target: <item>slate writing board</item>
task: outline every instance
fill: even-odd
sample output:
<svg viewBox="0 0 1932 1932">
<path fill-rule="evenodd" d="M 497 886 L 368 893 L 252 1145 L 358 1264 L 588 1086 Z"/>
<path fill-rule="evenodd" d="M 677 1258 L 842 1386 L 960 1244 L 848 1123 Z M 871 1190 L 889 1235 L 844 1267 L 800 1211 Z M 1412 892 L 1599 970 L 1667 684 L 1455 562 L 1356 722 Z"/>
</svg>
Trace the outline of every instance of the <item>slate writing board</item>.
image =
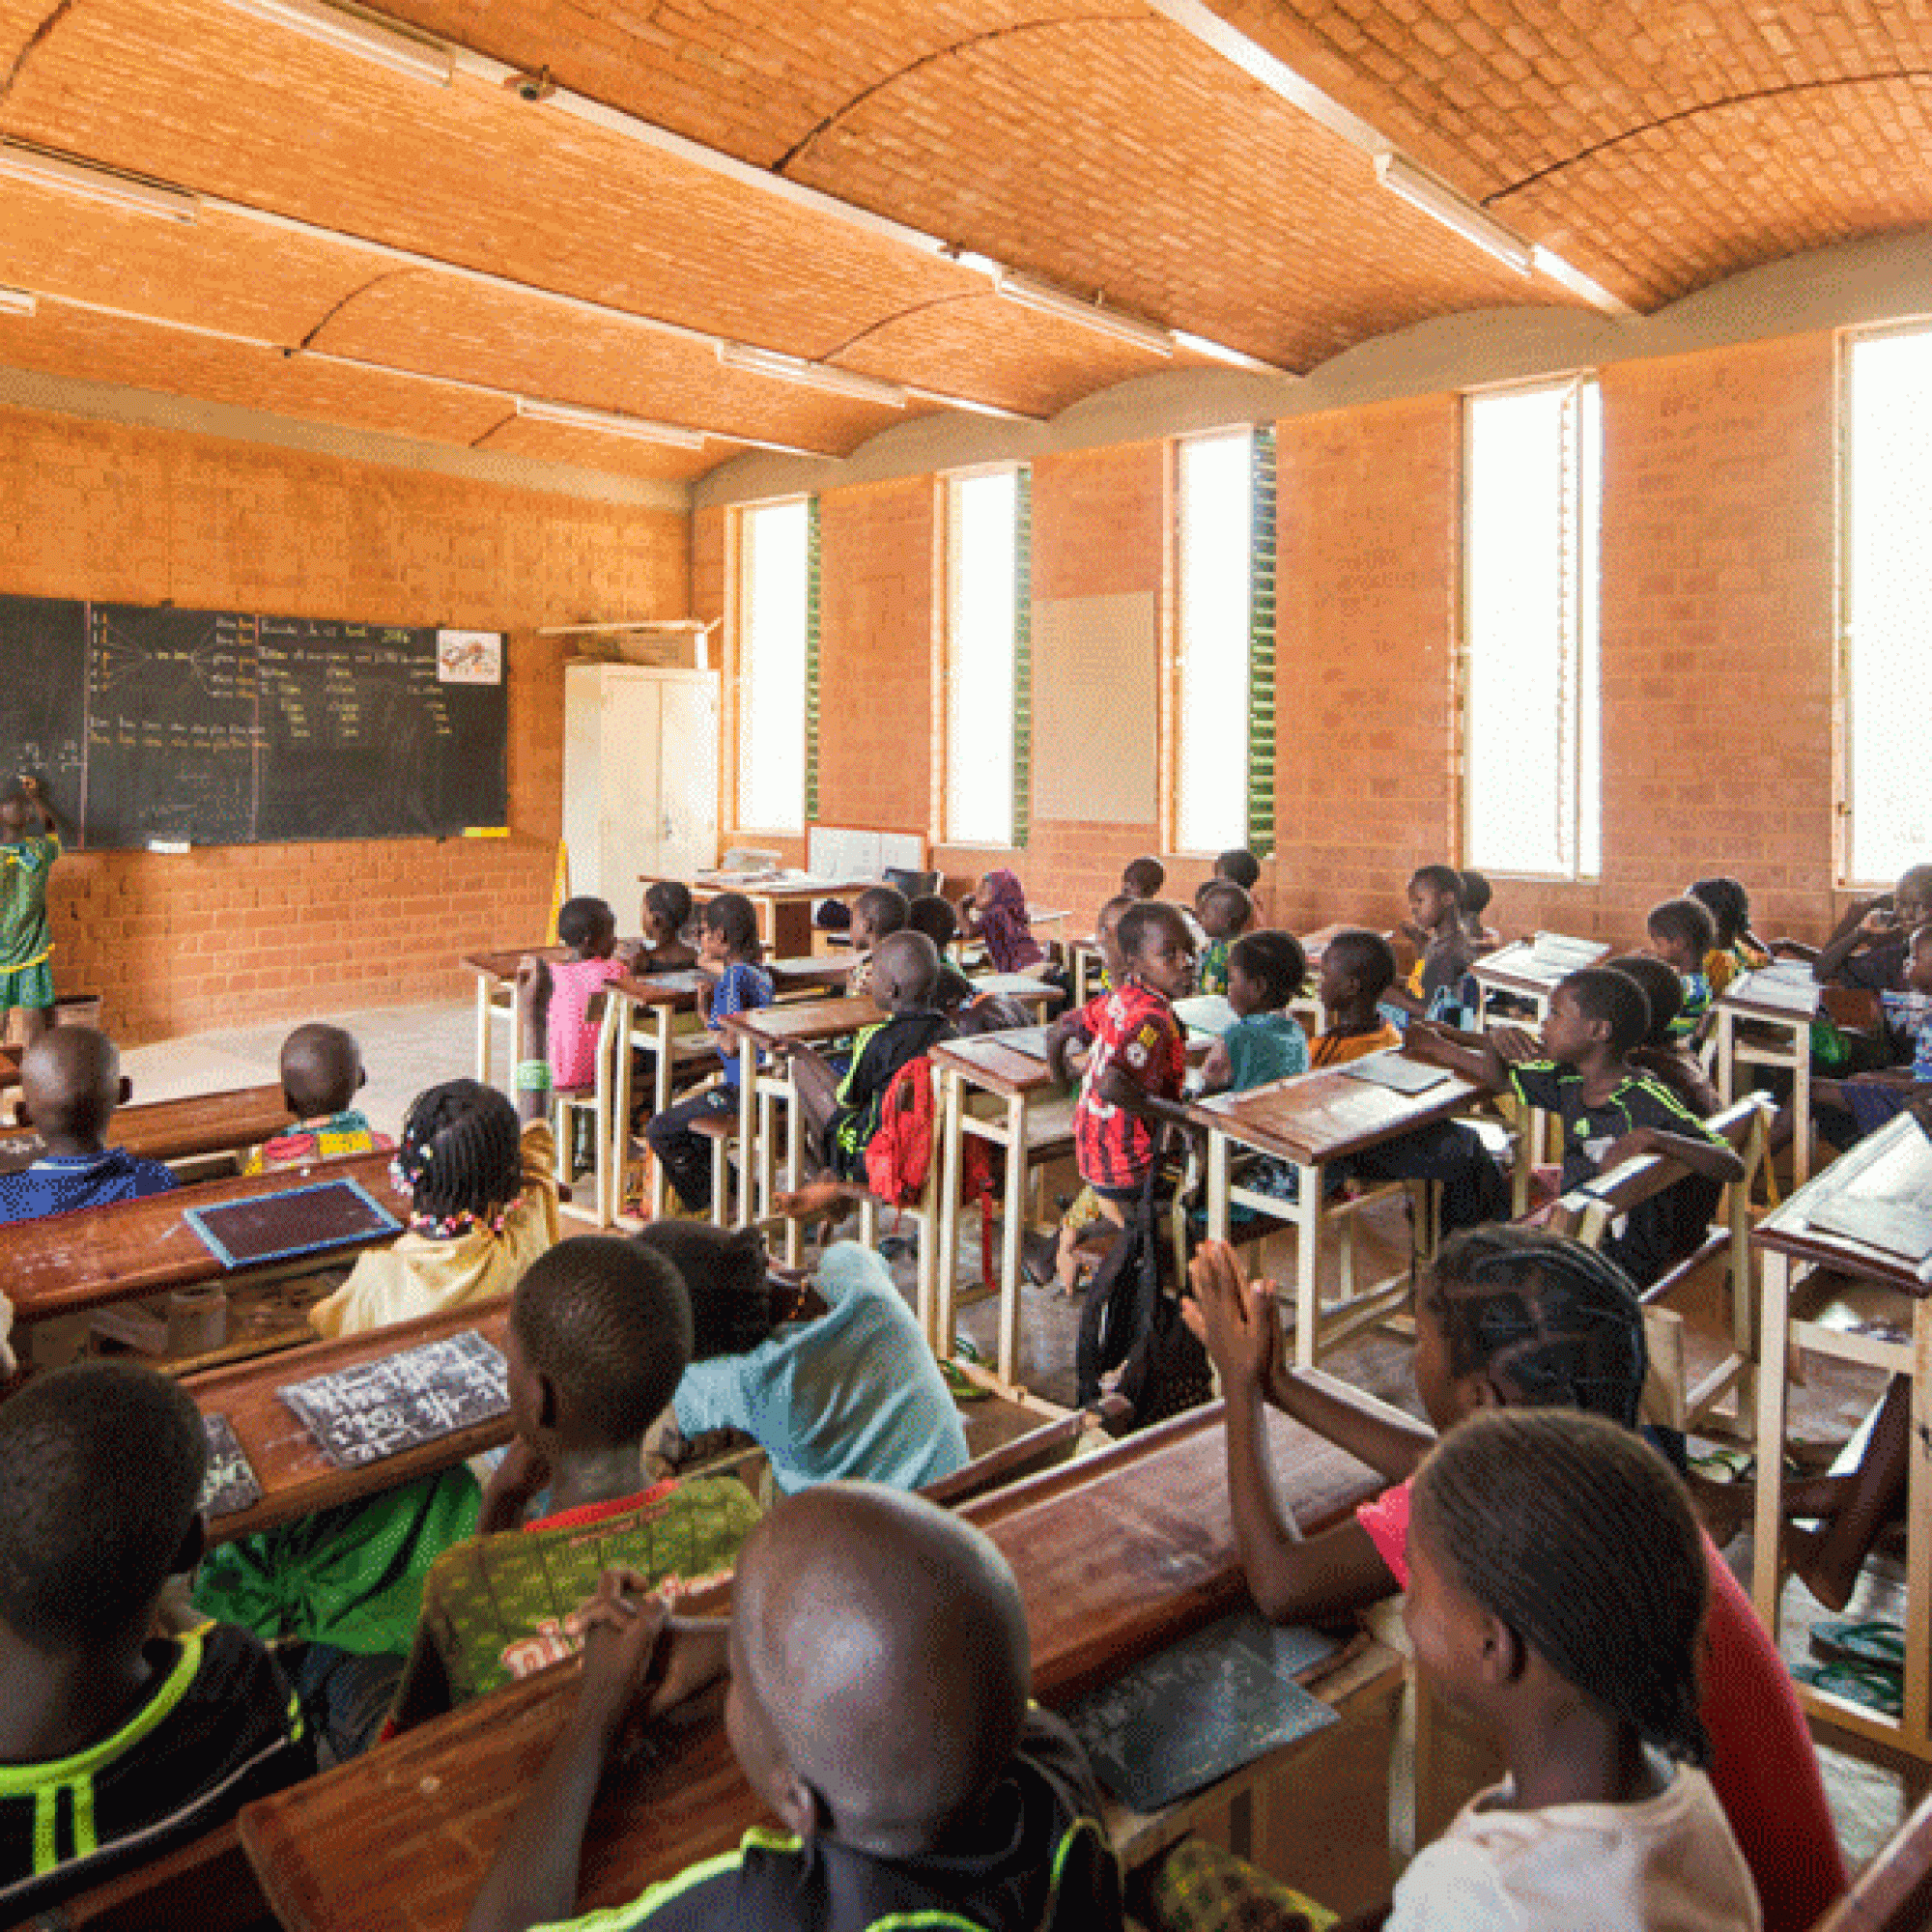
<svg viewBox="0 0 1932 1932">
<path fill-rule="evenodd" d="M 348 1469 L 405 1452 L 505 1413 L 509 1407 L 505 1358 L 479 1333 L 473 1330 L 279 1388 L 277 1394 L 314 1436 L 332 1466 Z"/>
<path fill-rule="evenodd" d="M 1250 1605 L 1149 1658 L 1062 1711 L 1106 1787 L 1143 1816 L 1206 1788 L 1274 1749 L 1336 1720 L 1334 1712 L 1294 1680 L 1341 1648 L 1338 1640 L 1305 1628 L 1273 1628 Z"/>
<path fill-rule="evenodd" d="M 507 823 L 507 693 L 503 682 L 445 682 L 440 672 L 439 631 L 270 615 L 0 596 L 0 763 L 41 776 L 57 810 L 81 827 L 80 844 L 92 848 L 142 846 L 152 839 L 217 844 L 448 835 Z"/>
<path fill-rule="evenodd" d="M 318 1253 L 403 1232 L 401 1223 L 355 1180 L 338 1179 L 184 1211 L 184 1220 L 226 1269 L 249 1266 Z"/>
<path fill-rule="evenodd" d="M 215 1518 L 242 1512 L 262 1500 L 263 1491 L 230 1420 L 219 1413 L 203 1417 L 208 1445 L 208 1463 L 199 1507 L 204 1516 Z"/>
</svg>

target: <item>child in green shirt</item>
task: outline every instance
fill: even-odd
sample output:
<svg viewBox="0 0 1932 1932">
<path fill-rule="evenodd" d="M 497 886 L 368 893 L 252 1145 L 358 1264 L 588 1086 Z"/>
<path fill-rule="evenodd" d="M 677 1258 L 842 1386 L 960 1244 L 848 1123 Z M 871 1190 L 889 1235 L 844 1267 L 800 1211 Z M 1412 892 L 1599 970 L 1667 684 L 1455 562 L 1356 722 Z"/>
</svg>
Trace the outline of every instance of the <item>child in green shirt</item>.
<svg viewBox="0 0 1932 1932">
<path fill-rule="evenodd" d="M 0 800 L 0 1026 L 14 1008 L 22 1009 L 25 1042 L 30 1044 L 50 1027 L 55 995 L 49 960 L 53 947 L 45 905 L 51 867 L 62 851 L 57 819 L 32 775 L 21 774 L 17 788 Z"/>
</svg>

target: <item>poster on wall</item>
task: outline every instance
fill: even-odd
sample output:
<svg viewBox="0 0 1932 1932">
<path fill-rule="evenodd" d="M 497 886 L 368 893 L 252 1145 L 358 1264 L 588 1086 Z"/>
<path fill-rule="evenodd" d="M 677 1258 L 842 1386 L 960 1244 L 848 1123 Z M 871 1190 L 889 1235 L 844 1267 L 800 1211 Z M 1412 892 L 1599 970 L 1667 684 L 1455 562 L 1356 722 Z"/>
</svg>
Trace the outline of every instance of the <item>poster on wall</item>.
<svg viewBox="0 0 1932 1932">
<path fill-rule="evenodd" d="M 498 685 L 502 677 L 502 636 L 496 632 L 440 630 L 437 635 L 438 681 L 448 684 Z"/>
</svg>

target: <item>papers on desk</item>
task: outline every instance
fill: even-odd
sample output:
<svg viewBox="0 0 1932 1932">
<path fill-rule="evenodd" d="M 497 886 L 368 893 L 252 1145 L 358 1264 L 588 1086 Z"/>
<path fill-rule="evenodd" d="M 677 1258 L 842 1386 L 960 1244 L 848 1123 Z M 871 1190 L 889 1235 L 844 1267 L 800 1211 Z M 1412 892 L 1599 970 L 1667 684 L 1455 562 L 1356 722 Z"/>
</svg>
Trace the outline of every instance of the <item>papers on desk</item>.
<svg viewBox="0 0 1932 1932">
<path fill-rule="evenodd" d="M 1601 942 L 1539 930 L 1529 946 L 1530 958 L 1537 966 L 1549 968 L 1563 975 L 1588 967 L 1604 956 L 1607 949 Z"/>
<path fill-rule="evenodd" d="M 351 1468 L 399 1454 L 502 1415 L 509 1407 L 504 1356 L 476 1331 L 470 1331 L 276 1389 L 276 1393 L 309 1431 L 333 1467 Z"/>
<path fill-rule="evenodd" d="M 1174 1003 L 1174 1010 L 1177 1017 L 1188 1031 L 1218 1038 L 1231 1029 L 1238 1017 L 1226 998 L 1216 993 L 1186 998 Z"/>
<path fill-rule="evenodd" d="M 1932 1147 L 1916 1125 L 1900 1122 L 1898 1130 L 1888 1135 L 1889 1145 L 1857 1167 L 1836 1188 L 1825 1188 L 1826 1198 L 1804 1214 L 1807 1227 L 1856 1241 L 1917 1264 L 1932 1257 Z M 1819 1179 L 1827 1182 L 1840 1171 L 1835 1166 Z M 1857 1161 L 1853 1153 L 1840 1166 Z"/>
<path fill-rule="evenodd" d="M 1781 961 L 1738 978 L 1727 989 L 1719 1003 L 1744 1007 L 1756 1006 L 1789 1013 L 1795 1018 L 1807 1018 L 1816 1012 L 1822 992 L 1809 964 L 1804 961 Z"/>
<path fill-rule="evenodd" d="M 231 1422 L 225 1415 L 210 1414 L 203 1418 L 209 1452 L 199 1509 L 204 1516 L 214 1519 L 247 1510 L 263 1499 L 263 1491 Z"/>
<path fill-rule="evenodd" d="M 637 977 L 642 981 L 683 994 L 696 994 L 711 982 L 705 975 L 695 969 L 682 969 L 659 972 L 646 969 L 639 972 Z"/>
<path fill-rule="evenodd" d="M 1349 1078 L 1379 1086 L 1393 1092 L 1411 1094 L 1427 1092 L 1448 1080 L 1450 1076 L 1445 1069 L 1405 1058 L 1393 1051 L 1382 1051 L 1347 1063 L 1337 1069 Z"/>
<path fill-rule="evenodd" d="M 1272 1627 L 1249 1606 L 1139 1663 L 1063 1711 L 1102 1782 L 1134 1810 L 1146 1816 L 1207 1787 L 1272 1750 L 1337 1720 L 1333 1711 L 1294 1680 L 1339 1650 L 1339 1641 L 1310 1629 Z"/>
</svg>

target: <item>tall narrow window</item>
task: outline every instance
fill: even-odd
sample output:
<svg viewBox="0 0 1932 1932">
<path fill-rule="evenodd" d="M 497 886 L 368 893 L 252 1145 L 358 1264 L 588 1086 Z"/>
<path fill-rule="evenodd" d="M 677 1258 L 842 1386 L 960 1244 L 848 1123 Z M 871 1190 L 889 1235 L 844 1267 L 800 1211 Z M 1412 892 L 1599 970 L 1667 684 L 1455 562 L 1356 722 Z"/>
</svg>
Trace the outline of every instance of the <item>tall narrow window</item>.
<svg viewBox="0 0 1932 1932">
<path fill-rule="evenodd" d="M 1254 437 L 1244 432 L 1185 440 L 1178 446 L 1177 540 L 1178 589 L 1174 840 L 1180 851 L 1209 852 L 1242 845 L 1248 838 L 1253 489 Z"/>
<path fill-rule="evenodd" d="M 1465 851 L 1468 864 L 1498 871 L 1577 877 L 1601 870 L 1601 765 L 1598 623 L 1599 603 L 1600 404 L 1595 380 L 1577 377 L 1559 384 L 1470 397 L 1465 404 L 1466 533 L 1465 592 Z"/>
<path fill-rule="evenodd" d="M 1848 833 L 1843 864 L 1849 881 L 1885 883 L 1932 855 L 1932 797 L 1917 737 L 1928 662 L 1932 660 L 1932 328 L 1851 337 L 1844 359 L 1842 588 L 1845 740 L 1843 800 Z"/>
<path fill-rule="evenodd" d="M 804 499 L 750 508 L 741 515 L 738 820 L 748 828 L 776 831 L 802 831 L 806 820 L 808 767 L 808 676 L 810 591 L 809 563 L 810 505 Z"/>
<path fill-rule="evenodd" d="M 1023 842 L 1025 756 L 1021 689 L 1027 667 L 1022 655 L 1027 611 L 1023 564 L 1025 472 L 1007 469 L 951 478 L 947 482 L 946 837 L 953 845 L 1009 846 Z"/>
</svg>

